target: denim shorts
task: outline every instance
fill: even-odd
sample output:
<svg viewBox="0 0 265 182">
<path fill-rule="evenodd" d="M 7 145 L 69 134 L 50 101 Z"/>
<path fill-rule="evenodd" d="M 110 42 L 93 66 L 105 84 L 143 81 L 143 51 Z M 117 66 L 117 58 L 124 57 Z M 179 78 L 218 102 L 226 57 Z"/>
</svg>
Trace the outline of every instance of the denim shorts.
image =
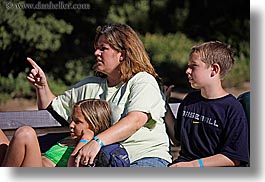
<svg viewBox="0 0 265 182">
<path fill-rule="evenodd" d="M 143 158 L 133 162 L 130 165 L 130 167 L 168 167 L 166 166 L 170 163 L 169 162 L 163 159 L 156 157 L 145 157 L 147 158 Z"/>
</svg>

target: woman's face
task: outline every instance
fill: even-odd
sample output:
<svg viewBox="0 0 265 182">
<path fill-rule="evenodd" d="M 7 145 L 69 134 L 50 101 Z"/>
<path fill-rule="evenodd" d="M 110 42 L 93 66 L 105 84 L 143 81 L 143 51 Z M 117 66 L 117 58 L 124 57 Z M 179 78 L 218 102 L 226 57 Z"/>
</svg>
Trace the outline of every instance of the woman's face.
<svg viewBox="0 0 265 182">
<path fill-rule="evenodd" d="M 104 35 L 101 35 L 98 40 L 96 49 L 94 53 L 95 57 L 96 55 L 97 63 L 96 70 L 105 74 L 108 75 L 115 73 L 119 73 L 120 71 L 120 62 L 122 58 L 121 55 L 121 53 L 117 51 L 110 47 L 110 45 L 106 42 L 105 37 Z"/>
<path fill-rule="evenodd" d="M 70 132 L 70 136 L 71 134 L 72 139 L 76 139 L 80 140 L 83 135 L 84 134 L 92 131 L 91 130 L 92 126 L 89 121 L 86 120 L 80 108 L 80 107 L 76 106 L 78 107 L 74 107 L 73 111 L 72 118 L 71 122 L 69 126 Z"/>
</svg>

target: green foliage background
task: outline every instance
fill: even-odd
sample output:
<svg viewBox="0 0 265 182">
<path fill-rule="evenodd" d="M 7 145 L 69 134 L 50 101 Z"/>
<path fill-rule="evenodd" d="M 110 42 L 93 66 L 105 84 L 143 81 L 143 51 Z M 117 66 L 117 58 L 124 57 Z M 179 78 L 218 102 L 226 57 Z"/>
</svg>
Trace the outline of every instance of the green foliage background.
<svg viewBox="0 0 265 182">
<path fill-rule="evenodd" d="M 225 0 L 221 1 L 201 0 L 118 0 L 58 1 L 42 0 L 42 4 L 53 2 L 55 4 L 61 2 L 68 4 L 89 4 L 89 9 L 71 9 L 66 10 L 58 9 L 44 9 L 16 8 L 18 4 L 37 4 L 35 0 L 17 1 L 1 0 L 0 5 L 0 77 L 0 100 L 17 97 L 36 97 L 34 88 L 26 80 L 26 75 L 31 68 L 25 57 L 31 57 L 41 66 L 48 76 L 51 89 L 58 95 L 78 81 L 93 74 L 92 66 L 95 61 L 93 54 L 93 42 L 96 27 L 108 23 L 114 22 L 127 23 L 138 32 L 150 56 L 151 60 L 157 71 L 166 84 L 174 84 L 176 89 L 182 90 L 190 88 L 186 81 L 185 70 L 190 49 L 194 44 L 211 40 L 219 40 L 231 44 L 235 51 L 236 59 L 236 64 L 233 70 L 229 73 L 224 81 L 224 87 L 240 87 L 243 82 L 250 81 L 250 2 L 246 0 Z M 11 1 L 13 6 L 9 7 Z"/>
</svg>

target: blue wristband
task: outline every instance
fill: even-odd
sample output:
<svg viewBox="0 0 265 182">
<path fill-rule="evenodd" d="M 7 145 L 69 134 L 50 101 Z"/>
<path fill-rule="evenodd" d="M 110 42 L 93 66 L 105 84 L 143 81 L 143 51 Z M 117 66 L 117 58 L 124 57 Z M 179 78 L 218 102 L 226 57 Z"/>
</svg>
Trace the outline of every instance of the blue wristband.
<svg viewBox="0 0 265 182">
<path fill-rule="evenodd" d="M 104 145 L 104 143 L 96 136 L 94 136 L 93 140 L 94 140 L 99 143 L 99 144 L 102 148 Z"/>
<path fill-rule="evenodd" d="M 79 144 L 81 142 L 86 144 L 90 141 L 84 139 L 80 139 L 82 140 L 79 140 Z"/>
<path fill-rule="evenodd" d="M 200 168 L 204 168 L 204 166 L 202 160 L 203 159 L 198 159 L 198 160 L 200 167 Z"/>
</svg>

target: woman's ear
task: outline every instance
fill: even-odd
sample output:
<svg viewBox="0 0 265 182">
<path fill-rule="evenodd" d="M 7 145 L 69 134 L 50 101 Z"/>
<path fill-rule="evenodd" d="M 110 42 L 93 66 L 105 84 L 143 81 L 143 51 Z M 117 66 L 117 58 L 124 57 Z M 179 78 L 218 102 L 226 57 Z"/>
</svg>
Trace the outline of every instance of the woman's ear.
<svg viewBox="0 0 265 182">
<path fill-rule="evenodd" d="M 120 62 L 124 61 L 125 57 L 125 51 L 122 51 L 121 54 L 120 59 L 119 57 Z"/>
<path fill-rule="evenodd" d="M 217 63 L 211 65 L 211 75 L 212 77 L 220 73 L 220 68 L 219 64 L 215 64 Z"/>
</svg>

